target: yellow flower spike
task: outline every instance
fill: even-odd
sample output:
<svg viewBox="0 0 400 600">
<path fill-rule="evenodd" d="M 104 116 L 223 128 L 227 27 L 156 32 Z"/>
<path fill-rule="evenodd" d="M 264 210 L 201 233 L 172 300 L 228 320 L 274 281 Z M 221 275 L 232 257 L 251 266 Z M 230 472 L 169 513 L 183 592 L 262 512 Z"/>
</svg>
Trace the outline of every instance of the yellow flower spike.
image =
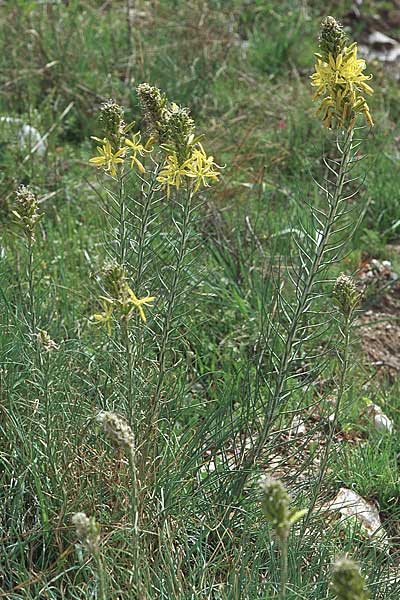
<svg viewBox="0 0 400 600">
<path fill-rule="evenodd" d="M 105 297 L 101 297 L 104 312 L 91 315 L 91 320 L 96 324 L 105 324 L 107 328 L 108 335 L 110 336 L 112 332 L 112 321 L 113 305 L 113 301 Z"/>
<path fill-rule="evenodd" d="M 362 113 L 371 127 L 373 123 L 365 98 L 357 94 L 363 93 L 372 94 L 374 89 L 365 82 L 371 79 L 373 75 L 366 75 L 362 72 L 366 69 L 365 60 L 357 58 L 357 45 L 355 41 L 351 46 L 345 47 L 334 57 L 332 53 L 328 54 L 325 61 L 320 54 L 316 55 L 315 73 L 311 76 L 311 85 L 317 88 L 313 101 L 322 98 L 320 108 L 326 108 L 327 104 L 335 107 L 334 114 L 329 118 L 323 118 L 325 126 L 331 127 L 334 118 L 334 126 L 338 127 L 347 126 L 354 121 L 357 114 Z"/>
<path fill-rule="evenodd" d="M 117 173 L 117 165 L 124 163 L 124 157 L 126 152 L 126 148 L 120 148 L 114 153 L 110 142 L 106 137 L 102 140 L 96 138 L 92 138 L 101 142 L 103 146 L 97 146 L 97 150 L 100 155 L 90 159 L 89 162 L 98 168 L 102 168 L 107 173 L 108 173 L 113 177 L 115 177 Z"/>
<path fill-rule="evenodd" d="M 141 135 L 139 132 L 134 135 L 132 139 L 125 139 L 125 144 L 131 152 L 130 159 L 131 157 L 131 168 L 137 167 L 140 172 L 144 174 L 145 169 L 141 161 L 137 157 L 137 155 L 144 157 L 146 152 L 147 153 L 151 152 L 151 149 L 147 149 L 141 142 Z"/>
<path fill-rule="evenodd" d="M 155 299 L 155 297 L 153 297 L 147 296 L 141 299 L 137 298 L 137 297 L 132 290 L 128 287 L 127 291 L 129 295 L 131 303 L 138 309 L 141 318 L 144 323 L 148 322 L 147 321 L 143 308 L 144 305 L 150 305 Z"/>
</svg>

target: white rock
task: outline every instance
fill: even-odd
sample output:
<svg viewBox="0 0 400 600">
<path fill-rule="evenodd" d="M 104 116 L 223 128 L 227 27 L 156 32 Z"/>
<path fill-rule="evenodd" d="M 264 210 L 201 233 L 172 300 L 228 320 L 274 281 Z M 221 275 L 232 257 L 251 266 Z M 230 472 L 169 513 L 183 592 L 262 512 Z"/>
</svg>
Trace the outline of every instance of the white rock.
<svg viewBox="0 0 400 600">
<path fill-rule="evenodd" d="M 353 518 L 355 518 L 365 530 L 369 537 L 379 534 L 380 536 L 384 533 L 378 511 L 376 507 L 365 500 L 358 494 L 352 490 L 345 488 L 341 488 L 336 496 L 325 508 L 331 511 L 336 511 L 340 513 L 343 521 Z"/>
<path fill-rule="evenodd" d="M 392 434 L 393 430 L 393 424 L 389 417 L 386 416 L 378 405 L 371 403 L 366 408 L 363 412 L 373 423 L 377 431 L 386 431 Z"/>
<path fill-rule="evenodd" d="M 289 438 L 303 435 L 306 433 L 306 429 L 305 424 L 303 420 L 300 416 L 301 415 L 295 415 L 293 418 L 289 432 Z"/>
<path fill-rule="evenodd" d="M 15 130 L 20 148 L 25 149 L 28 151 L 34 148 L 37 153 L 41 156 L 45 154 L 47 147 L 46 143 L 37 129 L 25 123 L 21 119 L 13 117 L 4 117 L 0 117 L 0 123 L 9 124 L 11 132 Z"/>
<path fill-rule="evenodd" d="M 386 62 L 395 62 L 400 56 L 400 45 L 397 40 L 394 39 L 379 31 L 373 31 L 368 38 L 368 46 L 360 46 L 360 50 L 362 50 L 364 55 L 369 59 L 377 59 Z"/>
</svg>

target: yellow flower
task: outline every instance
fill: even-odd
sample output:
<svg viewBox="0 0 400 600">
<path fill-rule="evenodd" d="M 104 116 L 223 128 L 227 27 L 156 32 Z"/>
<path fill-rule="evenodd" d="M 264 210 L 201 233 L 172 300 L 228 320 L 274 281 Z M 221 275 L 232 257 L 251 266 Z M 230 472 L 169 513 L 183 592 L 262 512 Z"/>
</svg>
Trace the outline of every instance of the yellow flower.
<svg viewBox="0 0 400 600">
<path fill-rule="evenodd" d="M 91 320 L 94 321 L 94 324 L 105 324 L 107 328 L 108 335 L 111 335 L 112 327 L 113 301 L 105 297 L 101 297 L 104 312 L 92 315 Z"/>
<path fill-rule="evenodd" d="M 315 68 L 315 72 L 311 77 L 312 86 L 317 88 L 314 100 L 324 97 L 317 111 L 323 113 L 323 121 L 326 127 L 332 127 L 332 120 L 336 121 L 338 126 L 352 125 L 357 113 L 363 113 L 369 125 L 373 127 L 373 122 L 370 114 L 368 105 L 362 94 L 366 93 L 372 95 L 373 89 L 365 82 L 371 79 L 372 75 L 362 74 L 366 67 L 365 60 L 357 58 L 357 44 L 353 42 L 351 46 L 343 48 L 336 58 L 330 53 L 326 62 L 318 53 Z"/>
<path fill-rule="evenodd" d="M 131 155 L 130 154 L 131 162 L 131 168 L 137 167 L 140 172 L 143 173 L 146 171 L 142 163 L 137 157 L 137 155 L 144 157 L 146 152 L 151 152 L 151 150 L 146 149 L 141 142 L 141 135 L 139 132 L 134 135 L 132 139 L 125 139 L 125 145 L 130 149 Z"/>
<path fill-rule="evenodd" d="M 186 167 L 186 175 L 191 178 L 195 178 L 194 193 L 199 189 L 200 185 L 207 187 L 210 185 L 208 180 L 217 181 L 220 174 L 214 167 L 219 168 L 214 161 L 213 156 L 207 156 L 201 143 L 198 143 L 198 147 L 193 150 L 192 157 L 185 163 Z"/>
<path fill-rule="evenodd" d="M 144 323 L 146 323 L 147 319 L 143 309 L 143 305 L 148 305 L 154 301 L 156 297 L 153 297 L 147 296 L 141 299 L 137 298 L 137 297 L 132 290 L 128 287 L 127 291 L 128 291 L 129 296 L 132 303 L 138 310 L 141 318 Z"/>
<path fill-rule="evenodd" d="M 188 174 L 186 167 L 189 161 L 185 161 L 181 166 L 179 163 L 176 153 L 172 153 L 167 157 L 163 168 L 160 172 L 159 176 L 157 177 L 157 181 L 166 185 L 167 189 L 167 198 L 171 197 L 170 196 L 170 191 L 171 185 L 179 189 L 182 182 L 182 178 Z"/>
<path fill-rule="evenodd" d="M 99 155 L 90 159 L 89 162 L 95 166 L 99 168 L 103 168 L 104 171 L 108 173 L 113 177 L 115 177 L 117 173 L 117 165 L 124 162 L 123 158 L 126 152 L 126 148 L 121 148 L 114 152 L 110 142 L 107 138 L 100 140 L 97 138 L 92 138 L 101 142 L 103 146 L 98 146 L 97 148 Z"/>
</svg>

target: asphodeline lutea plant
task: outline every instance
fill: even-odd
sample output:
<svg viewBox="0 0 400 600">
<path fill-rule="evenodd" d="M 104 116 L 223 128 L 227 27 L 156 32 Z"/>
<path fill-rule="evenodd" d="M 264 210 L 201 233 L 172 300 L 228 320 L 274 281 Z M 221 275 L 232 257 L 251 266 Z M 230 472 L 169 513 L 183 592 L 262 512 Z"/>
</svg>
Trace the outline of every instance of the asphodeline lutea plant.
<svg viewBox="0 0 400 600">
<path fill-rule="evenodd" d="M 341 128 L 350 129 L 353 125 L 358 114 L 362 114 L 370 127 L 374 125 L 367 102 L 364 94 L 372 95 L 374 89 L 367 83 L 373 76 L 364 74 L 366 67 L 366 61 L 357 57 L 357 43 L 355 42 L 347 46 L 347 39 L 342 27 L 333 17 L 329 16 L 322 22 L 319 40 L 320 53 L 316 53 L 315 73 L 311 77 L 312 85 L 317 88 L 314 99 L 320 102 L 317 112 L 321 115 L 324 126 L 331 129 Z"/>
<path fill-rule="evenodd" d="M 126 270 L 120 265 L 113 263 L 105 266 L 102 275 L 103 286 L 107 296 L 100 296 L 99 300 L 103 308 L 103 312 L 93 314 L 90 320 L 94 323 L 106 325 L 107 330 L 109 335 L 111 335 L 113 318 L 128 321 L 136 310 L 144 324 L 147 320 L 144 307 L 153 304 L 155 296 L 146 296 L 142 298 L 138 298 L 128 284 Z"/>
<path fill-rule="evenodd" d="M 220 173 L 220 168 L 214 161 L 213 156 L 207 154 L 200 141 L 202 136 L 195 136 L 195 125 L 188 109 L 169 102 L 165 95 L 157 88 L 145 83 L 139 85 L 137 90 L 144 117 L 150 136 L 150 140 L 156 140 L 165 155 L 164 163 L 156 180 L 165 187 L 169 199 L 172 188 L 178 189 L 185 184 L 195 193 L 199 190 L 201 186 L 209 187 L 210 183 L 218 181 Z"/>
<path fill-rule="evenodd" d="M 267 475 L 260 480 L 259 485 L 261 492 L 261 507 L 264 515 L 270 524 L 273 531 L 280 544 L 281 552 L 281 572 L 280 599 L 285 600 L 288 574 L 288 537 L 292 526 L 303 517 L 307 511 L 304 509 L 298 510 L 291 508 L 291 499 L 283 483 L 279 480 Z"/>
<path fill-rule="evenodd" d="M 119 174 L 119 170 L 126 162 L 126 160 L 130 161 L 131 170 L 137 168 L 140 173 L 145 173 L 145 167 L 139 157 L 144 158 L 146 154 L 151 152 L 151 143 L 145 147 L 141 142 L 141 132 L 136 132 L 131 139 L 127 137 L 129 132 L 133 129 L 135 122 L 125 125 L 123 108 L 113 100 L 109 100 L 101 105 L 100 110 L 99 120 L 105 134 L 103 138 L 92 136 L 93 139 L 100 144 L 97 147 L 98 155 L 90 159 L 89 163 L 96 167 L 101 169 L 107 174 L 116 179 Z"/>
</svg>

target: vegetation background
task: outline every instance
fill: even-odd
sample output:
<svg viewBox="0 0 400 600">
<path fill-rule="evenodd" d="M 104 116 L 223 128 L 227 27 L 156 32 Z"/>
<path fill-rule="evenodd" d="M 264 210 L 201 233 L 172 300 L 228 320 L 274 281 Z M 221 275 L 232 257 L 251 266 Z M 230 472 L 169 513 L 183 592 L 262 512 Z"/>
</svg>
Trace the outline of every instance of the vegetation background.
<svg viewBox="0 0 400 600">
<path fill-rule="evenodd" d="M 345 401 L 317 508 L 304 529 L 296 525 L 290 539 L 288 600 L 334 598 L 329 586 L 331 559 L 346 551 L 361 563 L 373 599 L 399 599 L 400 503 L 399 455 L 400 399 L 400 290 L 395 276 L 400 267 L 399 225 L 400 61 L 386 59 L 400 41 L 400 7 L 397 1 L 218 0 L 34 1 L 0 2 L 0 116 L 21 120 L 0 122 L 1 313 L 0 428 L 1 530 L 0 597 L 12 600 L 101 598 L 96 566 L 77 540 L 70 516 L 79 510 L 94 516 L 101 527 L 102 560 L 107 579 L 107 598 L 274 599 L 279 580 L 279 554 L 268 524 L 260 510 L 256 479 L 267 471 L 285 479 L 297 507 L 309 506 L 337 383 L 337 349 L 340 338 L 327 287 L 321 303 L 325 321 L 298 368 L 307 373 L 312 355 L 319 365 L 310 385 L 295 388 L 281 412 L 279 426 L 238 497 L 232 496 L 230 478 L 258 430 L 265 382 L 255 392 L 257 365 L 263 358 L 259 334 L 267 314 L 273 314 L 272 292 L 277 279 L 284 292 L 293 293 L 282 266 L 292 263 L 293 239 L 306 203 L 319 205 L 316 181 L 324 180 L 323 152 L 331 152 L 330 137 L 316 117 L 309 81 L 321 18 L 329 13 L 341 20 L 368 60 L 375 91 L 370 104 L 376 127 L 369 133 L 364 129 L 359 174 L 362 187 L 354 202 L 363 219 L 350 237 L 344 258 L 328 270 L 330 282 L 343 270 L 366 287 L 361 313 L 356 323 Z M 225 166 L 219 183 L 203 193 L 191 237 L 191 249 L 171 331 L 171 369 L 164 398 L 173 430 L 161 429 L 158 482 L 144 492 L 144 539 L 133 538 L 129 510 L 132 481 L 125 458 L 104 439 L 94 419 L 100 408 L 126 415 L 126 354 L 117 340 L 112 341 L 88 319 L 97 309 L 97 276 L 107 258 L 110 227 L 107 192 L 88 160 L 94 154 L 91 135 L 98 135 L 98 105 L 112 97 L 125 107 L 127 120 L 141 121 L 135 86 L 148 80 L 181 105 L 188 106 L 217 163 Z M 34 268 L 37 324 L 57 343 L 58 351 L 39 354 L 27 332 L 25 307 L 28 290 L 26 253 L 12 226 L 14 191 L 23 182 L 37 191 L 44 216 L 37 234 Z M 321 509 L 341 488 L 352 489 L 377 509 L 382 526 L 371 536 L 353 520 L 344 522 Z M 163 199 L 160 224 L 139 294 L 152 293 L 160 272 L 167 277 L 177 249 L 171 231 L 171 210 Z M 144 412 L 152 392 L 153 339 L 146 329 L 140 343 L 150 348 L 133 382 Z M 45 136 L 45 153 L 27 148 L 21 141 L 21 123 L 29 124 Z M 371 402 L 379 406 L 393 423 L 393 432 L 378 430 L 365 409 Z M 376 30 L 392 38 L 391 43 L 370 40 Z M 156 334 L 162 308 L 156 306 L 152 317 Z"/>
</svg>

